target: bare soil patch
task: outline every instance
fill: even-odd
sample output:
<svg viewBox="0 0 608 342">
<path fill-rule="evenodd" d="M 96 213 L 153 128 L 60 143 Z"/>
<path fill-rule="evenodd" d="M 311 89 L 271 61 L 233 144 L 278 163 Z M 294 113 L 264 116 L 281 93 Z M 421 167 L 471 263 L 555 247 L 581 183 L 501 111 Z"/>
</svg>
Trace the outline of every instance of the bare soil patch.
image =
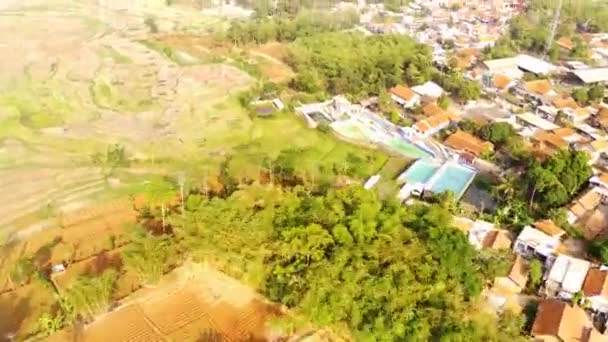
<svg viewBox="0 0 608 342">
<path fill-rule="evenodd" d="M 212 269 L 199 264 L 189 264 L 175 270 L 163 278 L 156 288 L 142 289 L 123 301 L 123 306 L 97 319 L 86 328 L 83 333 L 84 341 L 158 341 L 162 340 L 175 341 L 267 341 L 267 321 L 281 314 L 279 308 L 275 305 L 267 302 L 256 294 L 254 290 Z"/>
</svg>

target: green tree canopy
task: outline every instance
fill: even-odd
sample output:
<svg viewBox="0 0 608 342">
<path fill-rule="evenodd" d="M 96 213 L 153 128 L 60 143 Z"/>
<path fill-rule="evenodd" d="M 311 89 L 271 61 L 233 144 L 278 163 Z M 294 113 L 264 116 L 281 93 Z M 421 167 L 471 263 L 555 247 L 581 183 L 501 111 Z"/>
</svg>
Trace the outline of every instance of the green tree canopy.
<svg viewBox="0 0 608 342">
<path fill-rule="evenodd" d="M 484 127 L 481 132 L 483 138 L 490 141 L 494 144 L 498 146 L 502 146 L 512 139 L 518 136 L 513 126 L 508 123 L 504 122 L 494 122 Z"/>
<path fill-rule="evenodd" d="M 316 90 L 320 87 L 332 94 L 349 94 L 358 95 L 376 94 L 379 89 L 385 89 L 403 82 L 405 77 L 413 84 L 418 84 L 430 79 L 432 67 L 430 63 L 430 49 L 426 46 L 419 44 L 407 37 L 399 35 L 365 36 L 354 33 L 337 32 L 321 34 L 299 39 L 290 45 L 288 61 L 299 74 L 293 82 L 303 91 Z"/>
</svg>

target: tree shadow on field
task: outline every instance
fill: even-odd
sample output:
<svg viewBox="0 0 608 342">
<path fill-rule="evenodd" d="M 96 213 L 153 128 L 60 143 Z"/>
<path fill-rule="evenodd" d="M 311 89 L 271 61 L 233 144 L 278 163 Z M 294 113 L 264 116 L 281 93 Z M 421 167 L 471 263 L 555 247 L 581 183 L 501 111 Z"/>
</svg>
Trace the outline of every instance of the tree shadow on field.
<svg viewBox="0 0 608 342">
<path fill-rule="evenodd" d="M 2 296 L 0 296 L 0 342 L 9 341 L 19 332 L 25 319 L 26 319 L 30 310 L 30 304 L 29 299 L 16 296 L 13 292 Z"/>
<path fill-rule="evenodd" d="M 54 248 L 62 242 L 62 239 L 59 235 L 50 242 L 46 244 L 37 250 L 34 256 L 35 261 L 37 266 L 41 269 L 49 268 L 52 254 Z"/>
<path fill-rule="evenodd" d="M 116 270 L 120 272 L 122 270 L 123 266 L 121 255 L 117 253 L 112 253 L 102 252 L 90 263 L 89 263 L 83 273 L 98 275 L 111 268 Z"/>
</svg>

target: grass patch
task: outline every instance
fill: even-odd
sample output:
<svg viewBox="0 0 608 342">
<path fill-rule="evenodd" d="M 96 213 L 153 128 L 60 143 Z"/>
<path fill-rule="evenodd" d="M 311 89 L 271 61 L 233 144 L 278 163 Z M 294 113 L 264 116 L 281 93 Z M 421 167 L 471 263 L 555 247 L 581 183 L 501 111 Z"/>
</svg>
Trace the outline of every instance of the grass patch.
<svg viewBox="0 0 608 342">
<path fill-rule="evenodd" d="M 37 86 L 31 85 L 28 87 L 17 86 L 11 91 L 0 95 L 0 105 L 7 110 L 17 114 L 19 121 L 23 126 L 34 129 L 41 129 L 51 127 L 58 126 L 64 123 L 64 119 L 70 115 L 74 109 L 63 94 L 53 85 L 45 86 Z"/>
<path fill-rule="evenodd" d="M 387 199 L 397 194 L 399 190 L 399 185 L 396 181 L 396 179 L 405 169 L 411 162 L 411 160 L 403 157 L 397 157 L 395 156 L 388 159 L 387 161 L 378 172 L 381 178 L 376 185 L 377 190 L 381 198 Z"/>
<path fill-rule="evenodd" d="M 131 64 L 132 60 L 127 56 L 120 53 L 116 50 L 113 48 L 109 46 L 103 46 L 99 51 L 98 55 L 102 58 L 111 58 L 115 63 L 120 64 Z"/>
<path fill-rule="evenodd" d="M 152 108 L 157 103 L 149 97 L 149 93 L 144 89 L 134 90 L 127 87 L 121 87 L 115 86 L 103 79 L 99 78 L 94 81 L 90 88 L 90 91 L 93 101 L 98 107 L 120 111 L 141 112 Z"/>
<path fill-rule="evenodd" d="M 144 40 L 139 42 L 144 45 L 150 49 L 155 51 L 159 53 L 168 59 L 179 65 L 191 65 L 200 63 L 199 59 L 185 52 L 176 49 L 170 46 L 155 40 Z"/>
</svg>

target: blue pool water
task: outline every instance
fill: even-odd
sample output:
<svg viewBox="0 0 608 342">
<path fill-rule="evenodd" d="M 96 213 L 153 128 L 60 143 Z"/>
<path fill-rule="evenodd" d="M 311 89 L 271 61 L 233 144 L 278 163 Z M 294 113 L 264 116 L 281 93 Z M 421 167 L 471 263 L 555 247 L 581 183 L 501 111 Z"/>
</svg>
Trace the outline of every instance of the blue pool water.
<svg viewBox="0 0 608 342">
<path fill-rule="evenodd" d="M 408 183 L 421 183 L 425 184 L 436 172 L 439 168 L 438 164 L 423 159 L 419 159 L 401 175 L 399 176 L 398 180 L 407 182 Z"/>
<path fill-rule="evenodd" d="M 435 193 L 439 193 L 447 191 L 451 191 L 459 198 L 462 196 L 472 181 L 477 172 L 467 167 L 466 167 L 453 163 L 446 163 L 437 172 L 435 176 L 430 181 L 426 188 Z"/>
</svg>

